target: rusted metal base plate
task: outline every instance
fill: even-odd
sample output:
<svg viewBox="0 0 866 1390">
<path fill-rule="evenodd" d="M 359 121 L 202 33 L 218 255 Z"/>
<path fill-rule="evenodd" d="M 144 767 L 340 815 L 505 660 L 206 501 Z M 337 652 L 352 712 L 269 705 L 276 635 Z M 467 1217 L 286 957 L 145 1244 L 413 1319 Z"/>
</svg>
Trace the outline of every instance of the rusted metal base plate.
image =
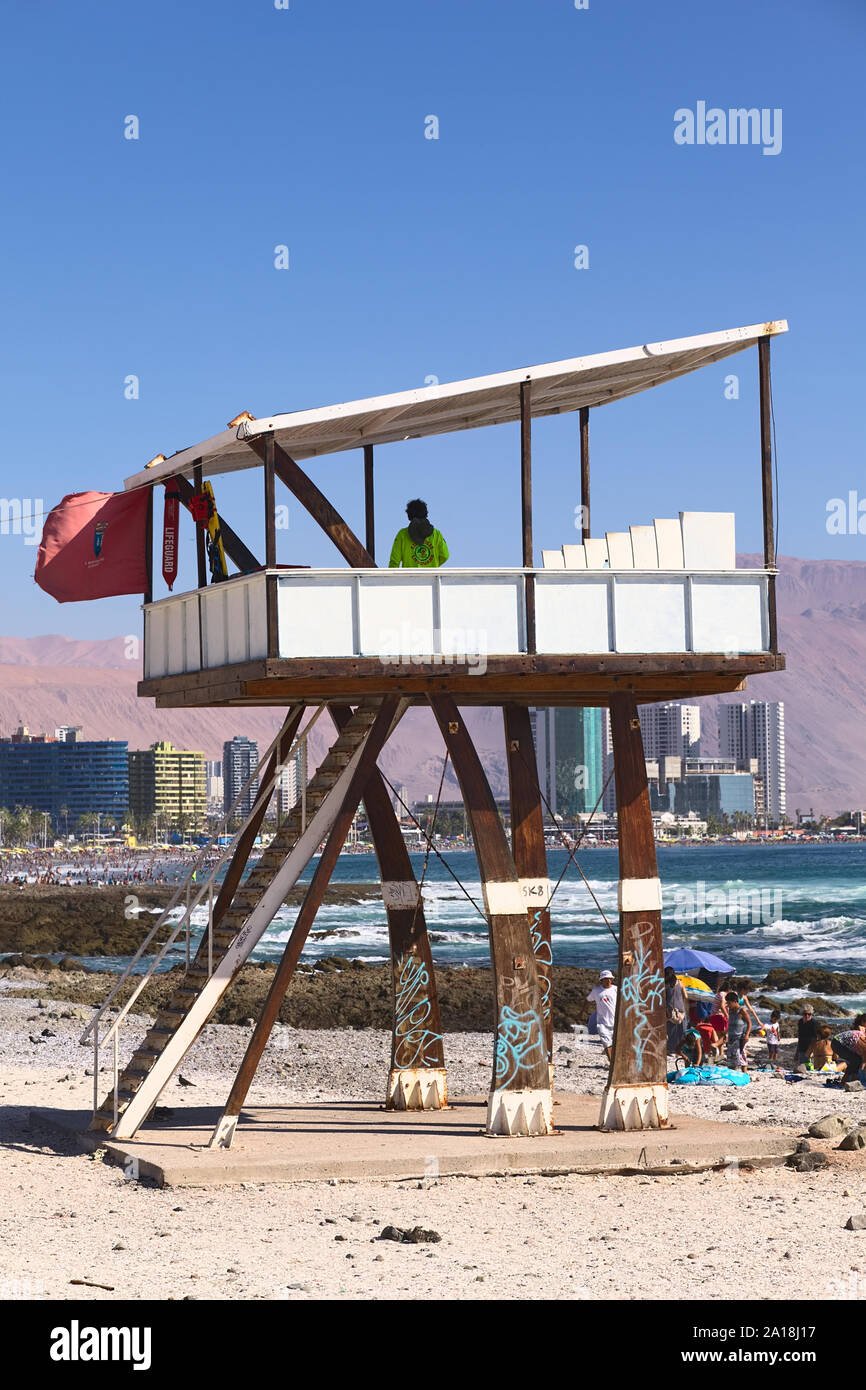
<svg viewBox="0 0 866 1390">
<path fill-rule="evenodd" d="M 601 1134 L 597 1129 L 599 1098 L 561 1094 L 555 1099 L 553 1136 L 514 1137 L 484 1134 L 488 1096 L 451 1100 L 449 1109 L 440 1111 L 388 1111 L 373 1102 L 309 1103 L 292 1106 L 245 1107 L 232 1150 L 214 1150 L 206 1147 L 220 1112 L 217 1108 L 176 1109 L 172 1121 L 144 1126 L 135 1140 L 114 1141 L 85 1131 L 90 1113 L 55 1110 L 33 1110 L 34 1121 L 78 1136 L 83 1149 L 105 1148 L 108 1159 L 122 1166 L 127 1175 L 170 1186 L 195 1186 L 255 1182 L 427 1179 L 459 1174 L 492 1175 L 561 1172 L 614 1173 L 627 1171 L 675 1173 L 746 1162 L 777 1163 L 796 1150 L 797 1138 L 782 1131 L 673 1115 L 671 1129 Z"/>
</svg>

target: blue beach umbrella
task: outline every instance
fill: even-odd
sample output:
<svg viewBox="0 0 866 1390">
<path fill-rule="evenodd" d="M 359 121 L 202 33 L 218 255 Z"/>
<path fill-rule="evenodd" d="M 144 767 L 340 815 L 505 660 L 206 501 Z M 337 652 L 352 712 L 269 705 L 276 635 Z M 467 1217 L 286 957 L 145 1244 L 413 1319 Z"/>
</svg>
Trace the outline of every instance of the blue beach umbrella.
<svg viewBox="0 0 866 1390">
<path fill-rule="evenodd" d="M 686 972 L 701 968 L 710 971 L 729 973 L 733 971 L 735 967 L 711 953 L 690 948 L 681 947 L 668 952 L 665 956 L 665 965 L 673 967 L 677 971 Z"/>
</svg>

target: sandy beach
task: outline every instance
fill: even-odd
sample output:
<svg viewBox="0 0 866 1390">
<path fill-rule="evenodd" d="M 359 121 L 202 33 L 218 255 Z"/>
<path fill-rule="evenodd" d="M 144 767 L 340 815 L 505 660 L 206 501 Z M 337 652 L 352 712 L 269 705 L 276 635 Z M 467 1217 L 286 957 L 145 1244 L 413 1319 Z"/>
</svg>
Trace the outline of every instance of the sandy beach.
<svg viewBox="0 0 866 1390">
<path fill-rule="evenodd" d="M 811 1174 L 775 1167 L 671 1177 L 558 1177 L 450 1178 L 421 1182 L 247 1184 L 221 1189 L 161 1189 L 125 1179 L 122 1170 L 81 1152 L 29 1118 L 34 1107 L 87 1107 L 91 1097 L 90 1054 L 76 1042 L 89 1010 L 54 999 L 21 997 L 22 983 L 0 981 L 0 1050 L 3 1159 L 0 1163 L 0 1287 L 4 1298 L 36 1296 L 48 1299 L 341 1299 L 658 1298 L 834 1299 L 866 1296 L 866 1232 L 844 1230 L 849 1217 L 866 1212 L 865 1152 L 839 1152 L 838 1140 L 808 1142 L 828 1155 L 830 1167 Z M 249 1100 L 256 1104 L 381 1096 L 387 1066 L 388 1034 L 378 1030 L 303 1030 L 282 1026 L 272 1039 Z M 772 1125 L 802 1137 L 810 1123 L 834 1112 L 866 1125 L 866 1092 L 850 1095 L 826 1089 L 815 1077 L 794 1085 L 759 1070 L 743 1088 L 672 1088 L 672 1110 L 742 1124 Z M 249 1034 L 248 1027 L 214 1024 L 207 1028 L 160 1100 L 166 1106 L 222 1104 Z M 568 1032 L 555 1037 L 556 1090 L 600 1094 L 607 1070 L 596 1039 Z M 489 1085 L 490 1034 L 464 1032 L 445 1039 L 452 1094 L 477 1094 Z M 410 1246 L 378 1238 L 386 1226 L 435 1230 L 442 1240 Z M 130 1046 L 143 1020 L 131 1024 Z"/>
</svg>

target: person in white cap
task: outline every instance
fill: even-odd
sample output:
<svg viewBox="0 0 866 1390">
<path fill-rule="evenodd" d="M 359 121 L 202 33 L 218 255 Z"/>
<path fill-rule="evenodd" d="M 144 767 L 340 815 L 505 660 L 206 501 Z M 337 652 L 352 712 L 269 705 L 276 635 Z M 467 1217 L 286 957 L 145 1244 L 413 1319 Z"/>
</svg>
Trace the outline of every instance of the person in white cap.
<svg viewBox="0 0 866 1390">
<path fill-rule="evenodd" d="M 604 1048 L 605 1055 L 610 1061 L 617 999 L 617 990 L 612 972 L 608 970 L 600 971 L 599 982 L 587 996 L 588 1002 L 595 1004 L 597 1029 Z"/>
</svg>

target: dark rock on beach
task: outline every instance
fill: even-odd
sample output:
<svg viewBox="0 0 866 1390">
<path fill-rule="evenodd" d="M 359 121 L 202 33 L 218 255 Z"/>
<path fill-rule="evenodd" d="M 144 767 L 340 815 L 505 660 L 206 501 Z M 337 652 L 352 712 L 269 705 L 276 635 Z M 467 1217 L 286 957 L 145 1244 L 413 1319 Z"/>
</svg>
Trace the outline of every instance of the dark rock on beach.
<svg viewBox="0 0 866 1390">
<path fill-rule="evenodd" d="M 814 995 L 783 1001 L 761 994 L 754 1001 L 757 1006 L 771 1010 L 777 1010 L 784 1015 L 799 1017 L 807 1003 L 812 1008 L 817 1018 L 848 1018 L 852 1016 L 852 1012 L 830 1000 Z"/>
<path fill-rule="evenodd" d="M 763 989 L 771 991 L 785 991 L 805 988 L 821 994 L 866 994 L 866 974 L 856 974 L 844 972 L 834 972 L 816 968 L 807 967 L 793 971 L 782 968 L 771 969 L 763 982 Z"/>
<path fill-rule="evenodd" d="M 174 894 L 177 885 L 112 885 L 101 888 L 81 884 L 69 886 L 28 884 L 23 891 L 10 884 L 0 884 L 0 956 L 12 953 L 31 955 L 62 952 L 78 956 L 133 954 L 156 918 L 150 910 L 164 907 Z M 380 884 L 331 884 L 324 899 L 326 904 L 350 904 L 363 902 L 381 895 Z M 300 906 L 308 885 L 302 884 L 291 890 L 284 901 L 289 905 Z"/>
<path fill-rule="evenodd" d="M 829 1166 L 829 1160 L 823 1152 L 815 1151 L 811 1152 L 798 1152 L 792 1155 L 786 1160 L 787 1166 L 800 1173 L 812 1172 Z"/>
</svg>

